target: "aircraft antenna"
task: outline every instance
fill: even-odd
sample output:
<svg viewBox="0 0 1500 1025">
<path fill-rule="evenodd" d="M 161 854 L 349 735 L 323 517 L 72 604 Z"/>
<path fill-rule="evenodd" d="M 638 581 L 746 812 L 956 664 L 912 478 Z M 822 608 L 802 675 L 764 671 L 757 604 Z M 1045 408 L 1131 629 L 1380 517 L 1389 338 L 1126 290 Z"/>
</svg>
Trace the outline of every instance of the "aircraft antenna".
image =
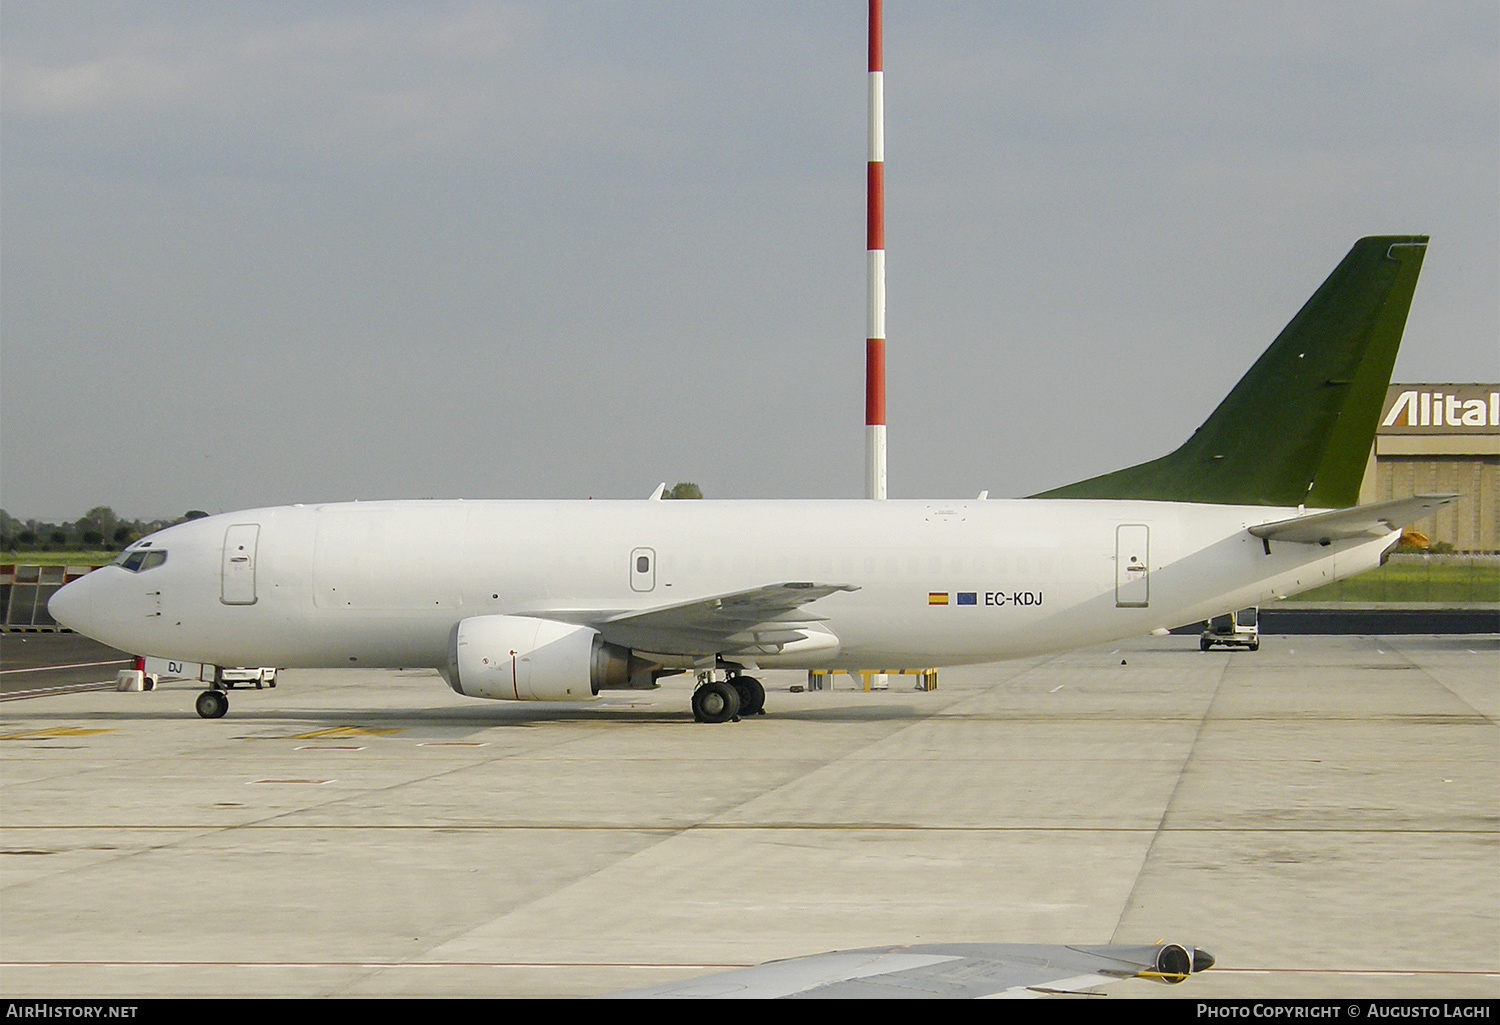
<svg viewBox="0 0 1500 1025">
<path fill-rule="evenodd" d="M 887 497 L 885 287 L 883 128 L 883 0 L 869 0 L 868 54 L 869 58 L 869 107 L 867 189 L 867 332 L 866 355 L 866 435 L 867 447 L 866 478 L 868 498 L 882 500 Z"/>
</svg>

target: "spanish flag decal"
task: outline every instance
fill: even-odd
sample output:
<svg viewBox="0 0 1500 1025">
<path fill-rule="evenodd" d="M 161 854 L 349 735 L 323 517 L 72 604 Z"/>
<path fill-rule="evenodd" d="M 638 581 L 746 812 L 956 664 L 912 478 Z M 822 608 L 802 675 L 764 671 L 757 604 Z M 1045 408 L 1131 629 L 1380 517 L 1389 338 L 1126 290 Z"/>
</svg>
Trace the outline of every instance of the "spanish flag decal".
<svg viewBox="0 0 1500 1025">
<path fill-rule="evenodd" d="M 949 604 L 949 594 L 946 592 L 929 592 L 929 606 L 945 606 Z"/>
</svg>

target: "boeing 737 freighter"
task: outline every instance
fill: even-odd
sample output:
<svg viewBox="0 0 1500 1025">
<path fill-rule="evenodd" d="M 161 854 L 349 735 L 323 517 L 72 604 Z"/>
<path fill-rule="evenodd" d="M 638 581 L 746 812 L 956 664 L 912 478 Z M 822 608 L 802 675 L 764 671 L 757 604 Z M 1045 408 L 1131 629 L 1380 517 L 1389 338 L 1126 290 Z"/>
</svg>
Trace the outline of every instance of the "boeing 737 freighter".
<svg viewBox="0 0 1500 1025">
<path fill-rule="evenodd" d="M 1191 439 L 1162 458 L 1025 499 L 1002 501 L 392 501 L 265 508 L 187 521 L 130 545 L 116 562 L 62 588 L 49 603 L 58 622 L 124 651 L 216 667 L 434 667 L 463 696 L 525 701 L 585 701 L 608 689 L 649 689 L 671 673 L 697 673 L 692 709 L 700 722 L 722 722 L 762 711 L 766 692 L 751 674 L 758 668 L 875 670 L 969 664 L 1094 645 L 1207 618 L 1373 569 L 1398 539 L 1400 529 L 1457 497 L 1425 496 L 1358 507 L 1358 493 L 1427 242 L 1421 235 L 1361 239 Z M 228 711 L 221 678 L 211 674 L 197 712 L 212 719 Z"/>
</svg>

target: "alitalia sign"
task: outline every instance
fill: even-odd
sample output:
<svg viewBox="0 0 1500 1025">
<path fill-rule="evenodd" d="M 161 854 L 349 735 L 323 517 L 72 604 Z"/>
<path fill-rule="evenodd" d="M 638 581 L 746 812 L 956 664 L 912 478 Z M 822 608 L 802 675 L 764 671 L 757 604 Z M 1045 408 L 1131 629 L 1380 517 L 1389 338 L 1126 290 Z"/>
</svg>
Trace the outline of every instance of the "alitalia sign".
<svg viewBox="0 0 1500 1025">
<path fill-rule="evenodd" d="M 1381 420 L 1380 434 L 1439 433 L 1500 433 L 1500 385 L 1419 384 L 1389 386 Z"/>
</svg>

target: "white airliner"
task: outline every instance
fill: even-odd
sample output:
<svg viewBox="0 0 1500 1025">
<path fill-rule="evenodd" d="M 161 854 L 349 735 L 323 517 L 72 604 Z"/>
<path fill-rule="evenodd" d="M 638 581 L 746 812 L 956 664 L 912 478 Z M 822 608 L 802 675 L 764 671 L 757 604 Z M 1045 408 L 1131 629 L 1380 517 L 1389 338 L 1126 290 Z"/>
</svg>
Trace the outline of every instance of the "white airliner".
<svg viewBox="0 0 1500 1025">
<path fill-rule="evenodd" d="M 1029 498 L 1005 501 L 661 501 L 661 489 L 647 501 L 390 501 L 275 507 L 215 516 L 175 525 L 129 546 L 116 562 L 57 591 L 49 606 L 58 622 L 127 652 L 221 667 L 436 667 L 460 695 L 511 700 L 577 701 L 610 689 L 648 689 L 673 672 L 697 673 L 692 709 L 699 721 L 720 722 L 763 711 L 765 691 L 751 674 L 757 668 L 889 669 L 977 663 L 1091 645 L 1196 621 L 1374 569 L 1407 525 L 1456 497 L 1426 496 L 1354 507 L 1427 240 L 1422 235 L 1363 238 L 1187 444 L 1160 459 Z M 229 704 L 220 684 L 197 699 L 201 716 L 222 717 Z"/>
</svg>

